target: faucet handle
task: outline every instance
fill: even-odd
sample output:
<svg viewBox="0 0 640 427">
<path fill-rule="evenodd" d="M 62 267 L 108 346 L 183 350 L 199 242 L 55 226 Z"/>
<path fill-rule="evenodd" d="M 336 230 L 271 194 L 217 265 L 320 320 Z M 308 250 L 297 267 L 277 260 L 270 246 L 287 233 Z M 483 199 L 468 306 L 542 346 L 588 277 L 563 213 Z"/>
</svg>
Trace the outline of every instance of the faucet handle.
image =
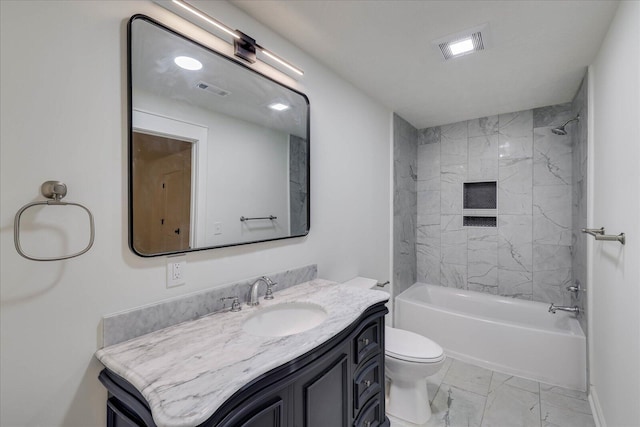
<svg viewBox="0 0 640 427">
<path fill-rule="evenodd" d="M 223 302 L 223 309 L 226 305 L 225 301 L 228 300 L 233 300 L 232 303 L 230 311 L 232 312 L 236 312 L 241 311 L 241 307 L 238 296 L 228 296 L 230 297 L 226 297 L 220 298 L 220 301 Z"/>
<path fill-rule="evenodd" d="M 267 288 L 266 293 L 264 299 L 269 300 L 275 299 L 274 298 L 273 292 L 272 288 L 277 286 L 278 285 L 277 282 L 274 282 L 269 279 L 267 282 Z"/>
<path fill-rule="evenodd" d="M 577 279 L 574 283 L 574 285 L 567 286 L 566 289 L 568 291 L 573 292 L 577 294 L 579 291 L 583 290 L 581 287 L 580 281 L 578 280 Z"/>
</svg>

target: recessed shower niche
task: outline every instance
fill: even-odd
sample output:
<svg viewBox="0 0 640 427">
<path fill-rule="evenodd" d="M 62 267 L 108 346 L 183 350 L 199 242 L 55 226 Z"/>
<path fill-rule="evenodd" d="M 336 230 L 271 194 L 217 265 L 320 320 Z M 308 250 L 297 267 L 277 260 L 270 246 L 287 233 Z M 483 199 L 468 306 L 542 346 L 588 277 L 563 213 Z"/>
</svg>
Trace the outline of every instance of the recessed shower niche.
<svg viewBox="0 0 640 427">
<path fill-rule="evenodd" d="M 497 213 L 497 185 L 496 181 L 485 181 L 483 182 L 465 182 L 463 185 L 463 226 L 488 227 L 497 227 L 496 217 Z"/>
</svg>

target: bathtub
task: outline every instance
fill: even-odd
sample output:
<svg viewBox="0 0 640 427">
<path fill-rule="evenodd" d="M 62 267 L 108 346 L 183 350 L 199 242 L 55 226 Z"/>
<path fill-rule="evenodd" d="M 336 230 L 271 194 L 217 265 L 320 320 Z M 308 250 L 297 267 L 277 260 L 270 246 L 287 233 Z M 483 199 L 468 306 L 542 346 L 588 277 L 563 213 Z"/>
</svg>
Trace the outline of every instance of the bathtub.
<svg viewBox="0 0 640 427">
<path fill-rule="evenodd" d="M 576 390 L 586 391 L 586 338 L 575 316 L 567 312 L 548 313 L 548 304 L 426 284 L 416 283 L 395 298 L 396 327 L 418 333 L 433 340 L 442 346 L 448 356 L 499 372 Z"/>
</svg>

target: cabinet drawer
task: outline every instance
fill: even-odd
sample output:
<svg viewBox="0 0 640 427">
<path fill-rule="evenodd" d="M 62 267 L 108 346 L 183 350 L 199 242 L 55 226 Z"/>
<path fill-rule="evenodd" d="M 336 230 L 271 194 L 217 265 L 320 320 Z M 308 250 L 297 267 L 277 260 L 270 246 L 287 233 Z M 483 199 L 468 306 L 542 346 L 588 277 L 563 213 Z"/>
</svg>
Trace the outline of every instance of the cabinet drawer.
<svg viewBox="0 0 640 427">
<path fill-rule="evenodd" d="M 379 323 L 374 323 L 363 329 L 356 337 L 354 344 L 355 363 L 358 364 L 372 354 L 379 352 L 381 349 L 380 345 L 381 339 L 381 331 Z"/>
<path fill-rule="evenodd" d="M 354 427 L 376 427 L 380 426 L 383 422 L 384 416 L 381 412 L 380 401 L 378 397 L 370 402 L 361 412 L 354 422 Z"/>
<path fill-rule="evenodd" d="M 380 393 L 382 386 L 383 377 L 378 357 L 375 358 L 360 368 L 356 373 L 354 377 L 354 409 L 355 413 L 362 408 L 371 397 Z"/>
</svg>

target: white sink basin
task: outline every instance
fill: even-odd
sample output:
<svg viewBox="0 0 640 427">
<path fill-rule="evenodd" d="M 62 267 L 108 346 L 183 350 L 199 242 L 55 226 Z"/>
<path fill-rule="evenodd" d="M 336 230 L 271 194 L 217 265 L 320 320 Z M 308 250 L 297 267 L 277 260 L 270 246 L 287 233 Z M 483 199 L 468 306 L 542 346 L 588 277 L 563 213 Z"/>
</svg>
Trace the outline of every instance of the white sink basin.
<svg viewBox="0 0 640 427">
<path fill-rule="evenodd" d="M 243 330 L 251 334 L 268 337 L 278 337 L 291 335 L 303 332 L 312 328 L 322 323 L 327 316 L 327 312 L 320 306 L 316 304 L 303 302 L 294 302 L 290 303 L 283 303 L 268 307 L 259 309 L 257 312 L 246 319 L 243 325 Z"/>
</svg>

